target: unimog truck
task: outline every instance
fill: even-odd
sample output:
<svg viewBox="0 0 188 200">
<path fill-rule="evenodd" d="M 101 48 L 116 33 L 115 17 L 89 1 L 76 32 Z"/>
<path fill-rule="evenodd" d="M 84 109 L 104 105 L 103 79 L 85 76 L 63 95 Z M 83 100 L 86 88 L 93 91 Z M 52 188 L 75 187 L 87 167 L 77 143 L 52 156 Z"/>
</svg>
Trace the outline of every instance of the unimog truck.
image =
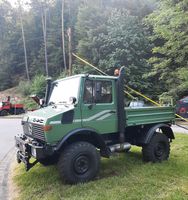
<svg viewBox="0 0 188 200">
<path fill-rule="evenodd" d="M 63 181 L 72 184 L 87 182 L 95 178 L 98 173 L 100 165 L 100 156 L 108 158 L 116 151 L 127 151 L 134 145 L 142 147 L 143 161 L 160 162 L 168 159 L 170 151 L 170 143 L 174 137 L 171 125 L 175 119 L 175 108 L 171 106 L 167 107 L 143 107 L 137 108 L 125 107 L 124 83 L 126 78 L 125 69 L 121 68 L 119 77 L 107 76 L 101 76 L 84 74 L 73 76 L 52 82 L 48 80 L 45 100 L 42 108 L 25 115 L 22 120 L 23 134 L 15 137 L 17 150 L 17 161 L 25 163 L 26 170 L 30 170 L 38 161 L 44 165 L 57 163 L 60 175 Z M 29 162 L 31 158 L 34 158 L 33 163 Z"/>
</svg>

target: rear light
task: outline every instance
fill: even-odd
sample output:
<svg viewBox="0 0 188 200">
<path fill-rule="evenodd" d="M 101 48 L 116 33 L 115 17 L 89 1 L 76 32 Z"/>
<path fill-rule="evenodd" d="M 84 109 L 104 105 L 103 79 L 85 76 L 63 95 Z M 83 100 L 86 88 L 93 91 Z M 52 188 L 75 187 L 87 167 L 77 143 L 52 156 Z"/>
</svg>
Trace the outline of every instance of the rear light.
<svg viewBox="0 0 188 200">
<path fill-rule="evenodd" d="M 187 109 L 185 107 L 181 107 L 179 111 L 181 113 L 186 113 Z"/>
<path fill-rule="evenodd" d="M 52 129 L 52 125 L 45 125 L 44 127 L 43 125 L 43 130 L 46 132 L 50 131 Z"/>
</svg>

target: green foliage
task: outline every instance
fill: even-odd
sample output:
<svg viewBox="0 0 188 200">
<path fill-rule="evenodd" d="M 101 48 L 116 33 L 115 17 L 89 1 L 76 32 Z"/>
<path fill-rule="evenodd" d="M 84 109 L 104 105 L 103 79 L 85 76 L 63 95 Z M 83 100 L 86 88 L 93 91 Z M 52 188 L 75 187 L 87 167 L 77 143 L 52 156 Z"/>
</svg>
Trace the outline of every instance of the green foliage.
<svg viewBox="0 0 188 200">
<path fill-rule="evenodd" d="M 147 88 L 149 84 L 146 79 L 142 76 L 150 70 L 150 65 L 146 62 L 146 58 L 150 51 L 151 47 L 149 43 L 148 36 L 149 34 L 138 17 L 130 15 L 126 9 L 120 9 L 112 8 L 103 12 L 102 8 L 87 6 L 80 9 L 78 16 L 77 31 L 79 38 L 78 46 L 78 50 L 79 54 L 86 58 L 103 70 L 106 71 L 112 75 L 115 68 L 120 66 L 125 65 L 127 69 L 126 74 L 127 83 L 135 88 L 139 88 L 140 91 Z"/>
<path fill-rule="evenodd" d="M 104 55 L 100 49 L 101 44 L 105 48 L 104 42 L 101 34 L 106 34 L 109 25 L 107 21 L 111 18 L 111 14 L 114 9 L 120 10 L 125 7 L 131 15 L 136 16 L 141 20 L 144 16 L 152 11 L 151 7 L 152 3 L 147 0 L 142 1 L 116 0 L 97 0 L 94 2 L 91 0 L 76 0 L 72 1 L 65 0 L 64 16 L 66 57 L 68 66 L 68 40 L 67 31 L 68 27 L 72 27 L 72 48 L 74 52 L 79 53 L 97 65 L 101 66 L 104 62 L 104 69 L 111 67 L 115 62 L 113 57 L 109 62 L 109 58 L 105 58 L 107 51 Z M 62 51 L 61 24 L 61 0 L 52 0 L 47 1 L 39 0 L 38 1 L 30 0 L 30 10 L 22 9 L 23 25 L 25 35 L 27 52 L 27 56 L 29 68 L 29 73 L 32 78 L 39 74 L 45 74 L 44 47 L 42 24 L 42 17 L 46 11 L 47 19 L 47 47 L 48 65 L 50 76 L 57 78 L 63 71 L 64 74 L 64 67 Z M 20 11 L 18 8 L 12 8 L 7 0 L 0 1 L 0 61 L 0 79 L 3 83 L 1 85 L 0 90 L 10 87 L 16 84 L 21 80 L 26 79 L 23 45 L 21 32 Z M 86 71 L 91 71 L 89 68 L 78 65 L 73 69 L 74 73 L 82 73 Z M 73 66 L 77 65 L 77 61 L 73 59 Z M 107 44 L 106 48 L 113 48 Z M 116 59 L 121 62 L 121 58 Z M 114 48 L 113 51 L 117 52 Z"/>
<path fill-rule="evenodd" d="M 43 75 L 37 75 L 37 77 L 36 75 L 32 81 L 30 91 L 31 89 L 31 94 L 35 94 L 41 98 L 43 98 L 45 96 L 46 82 L 46 77 Z"/>
<path fill-rule="evenodd" d="M 187 81 L 181 77 L 182 72 L 181 69 L 187 69 L 188 31 L 188 4 L 186 0 L 163 0 L 159 2 L 152 0 L 83 0 L 65 0 L 64 19 L 65 46 L 67 66 L 68 66 L 68 39 L 67 30 L 70 26 L 72 30 L 72 51 L 78 54 L 109 74 L 112 75 L 115 67 L 123 65 L 126 65 L 127 82 L 130 86 L 156 99 L 163 93 L 167 93 L 175 98 L 186 94 Z M 40 0 L 30 0 L 30 10 L 23 10 L 23 24 L 25 35 L 28 59 L 29 73 L 32 79 L 39 74 L 45 75 L 44 42 L 42 26 L 42 16 L 46 11 L 47 19 L 47 50 L 49 75 L 55 79 L 60 76 L 63 77 L 67 75 L 63 61 L 61 23 L 61 0 L 50 0 L 46 1 Z M 3 0 L 0 3 L 0 78 L 1 83 L 0 90 L 13 86 L 26 78 L 23 45 L 20 22 L 19 9 L 11 7 L 7 0 Z M 73 73 L 97 73 L 94 70 L 73 58 Z M 143 24 L 143 18 L 150 14 L 146 19 Z M 31 92 L 38 92 L 37 89 Z M 149 59 L 149 63 L 145 61 Z"/>
<path fill-rule="evenodd" d="M 148 85 L 146 80 L 142 79 L 142 75 L 147 72 L 148 72 L 149 66 L 146 61 L 146 57 L 150 49 L 148 38 L 148 34 L 137 17 L 133 16 L 130 16 L 126 10 L 113 10 L 108 20 L 107 27 L 107 34 L 101 36 L 101 40 L 103 43 L 101 46 L 101 50 L 103 53 L 102 59 L 100 61 L 100 65 L 107 67 L 112 66 L 110 67 L 116 66 L 118 63 L 120 66 L 125 65 L 127 69 L 127 75 L 126 79 L 128 84 L 136 88 L 142 89 Z"/>
<path fill-rule="evenodd" d="M 24 96 L 29 96 L 31 93 L 31 83 L 27 81 L 20 81 L 20 82 L 18 86 L 18 91 Z"/>
<path fill-rule="evenodd" d="M 181 83 L 186 79 L 181 77 L 182 69 L 184 72 L 188 65 L 187 59 L 188 55 L 188 2 L 185 0 L 178 1 L 170 0 L 164 0 L 160 1 L 159 8 L 154 12 L 146 19 L 146 23 L 150 25 L 153 30 L 153 34 L 151 39 L 155 46 L 152 50 L 153 56 L 148 60 L 153 66 L 151 74 L 150 72 L 150 77 L 157 78 L 160 83 L 162 92 L 168 92 L 168 94 L 173 96 L 177 98 L 177 97 L 183 93 L 187 87 L 187 83 Z"/>
<path fill-rule="evenodd" d="M 188 84 L 188 69 L 186 68 L 181 68 L 178 72 L 178 78 L 180 83 L 177 87 L 177 94 L 180 96 L 186 96 L 188 93 L 187 94 Z"/>
<path fill-rule="evenodd" d="M 33 98 L 27 97 L 26 98 L 25 97 L 21 103 L 24 104 L 24 108 L 29 111 L 32 110 L 34 110 L 39 108 L 39 105 L 35 102 L 31 99 Z"/>
<path fill-rule="evenodd" d="M 46 85 L 46 77 L 43 75 L 36 75 L 32 80 L 31 82 L 27 81 L 20 81 L 18 88 L 20 93 L 24 96 L 28 96 L 34 94 L 38 95 L 40 98 L 44 97 L 45 93 Z"/>
</svg>

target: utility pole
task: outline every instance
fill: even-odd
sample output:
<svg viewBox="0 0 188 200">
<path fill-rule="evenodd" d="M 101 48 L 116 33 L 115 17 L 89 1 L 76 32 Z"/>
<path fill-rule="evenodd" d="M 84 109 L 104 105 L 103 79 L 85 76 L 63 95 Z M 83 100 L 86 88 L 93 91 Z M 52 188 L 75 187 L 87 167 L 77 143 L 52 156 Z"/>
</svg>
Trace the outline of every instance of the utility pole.
<svg viewBox="0 0 188 200">
<path fill-rule="evenodd" d="M 25 38 L 25 34 L 23 24 L 22 8 L 21 5 L 20 0 L 18 0 L 19 11 L 19 15 L 21 24 L 22 38 L 23 42 L 24 52 L 25 64 L 26 72 L 27 80 L 30 81 L 29 71 L 28 67 L 27 52 Z"/>
<path fill-rule="evenodd" d="M 41 13 L 42 17 L 41 15 L 42 19 L 42 23 L 43 35 L 44 45 L 45 59 L 45 67 L 46 75 L 48 78 L 49 74 L 48 69 L 48 65 L 47 50 L 47 36 L 46 38 L 47 33 L 45 32 L 47 32 L 46 28 L 47 30 L 46 21 L 46 15 L 47 11 L 46 8 L 42 10 L 42 15 Z"/>
<path fill-rule="evenodd" d="M 70 26 L 67 31 L 68 38 L 68 42 L 69 56 L 69 76 L 73 75 L 72 74 L 72 32 Z"/>
<path fill-rule="evenodd" d="M 65 44 L 65 37 L 64 22 L 64 10 L 65 0 L 62 0 L 62 43 L 63 57 L 63 61 L 66 74 L 67 72 L 67 68 L 66 59 Z M 60 70 L 61 72 L 61 67 Z"/>
</svg>

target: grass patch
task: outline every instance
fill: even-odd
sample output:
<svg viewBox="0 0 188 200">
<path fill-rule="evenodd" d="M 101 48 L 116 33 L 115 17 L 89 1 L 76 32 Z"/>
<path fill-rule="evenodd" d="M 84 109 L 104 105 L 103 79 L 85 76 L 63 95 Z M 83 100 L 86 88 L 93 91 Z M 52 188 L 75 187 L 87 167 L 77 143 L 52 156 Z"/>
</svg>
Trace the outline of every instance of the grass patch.
<svg viewBox="0 0 188 200">
<path fill-rule="evenodd" d="M 40 200 L 38 199 L 47 200 L 122 200 L 126 199 L 137 200 L 152 200 L 156 199 L 175 200 L 184 200 L 188 199 L 188 135 L 177 134 L 176 137 L 171 146 L 171 152 L 170 159 L 162 163 L 155 164 L 151 163 L 143 163 L 140 148 L 135 147 L 131 149 L 131 152 L 124 154 L 125 153 L 118 154 L 110 159 L 102 159 L 100 173 L 96 180 L 85 184 L 80 184 L 72 186 L 63 184 L 60 179 L 56 166 L 44 167 L 40 164 L 38 164 L 28 172 L 25 172 L 23 164 L 16 166 L 13 181 L 19 189 L 19 200 Z"/>
</svg>

